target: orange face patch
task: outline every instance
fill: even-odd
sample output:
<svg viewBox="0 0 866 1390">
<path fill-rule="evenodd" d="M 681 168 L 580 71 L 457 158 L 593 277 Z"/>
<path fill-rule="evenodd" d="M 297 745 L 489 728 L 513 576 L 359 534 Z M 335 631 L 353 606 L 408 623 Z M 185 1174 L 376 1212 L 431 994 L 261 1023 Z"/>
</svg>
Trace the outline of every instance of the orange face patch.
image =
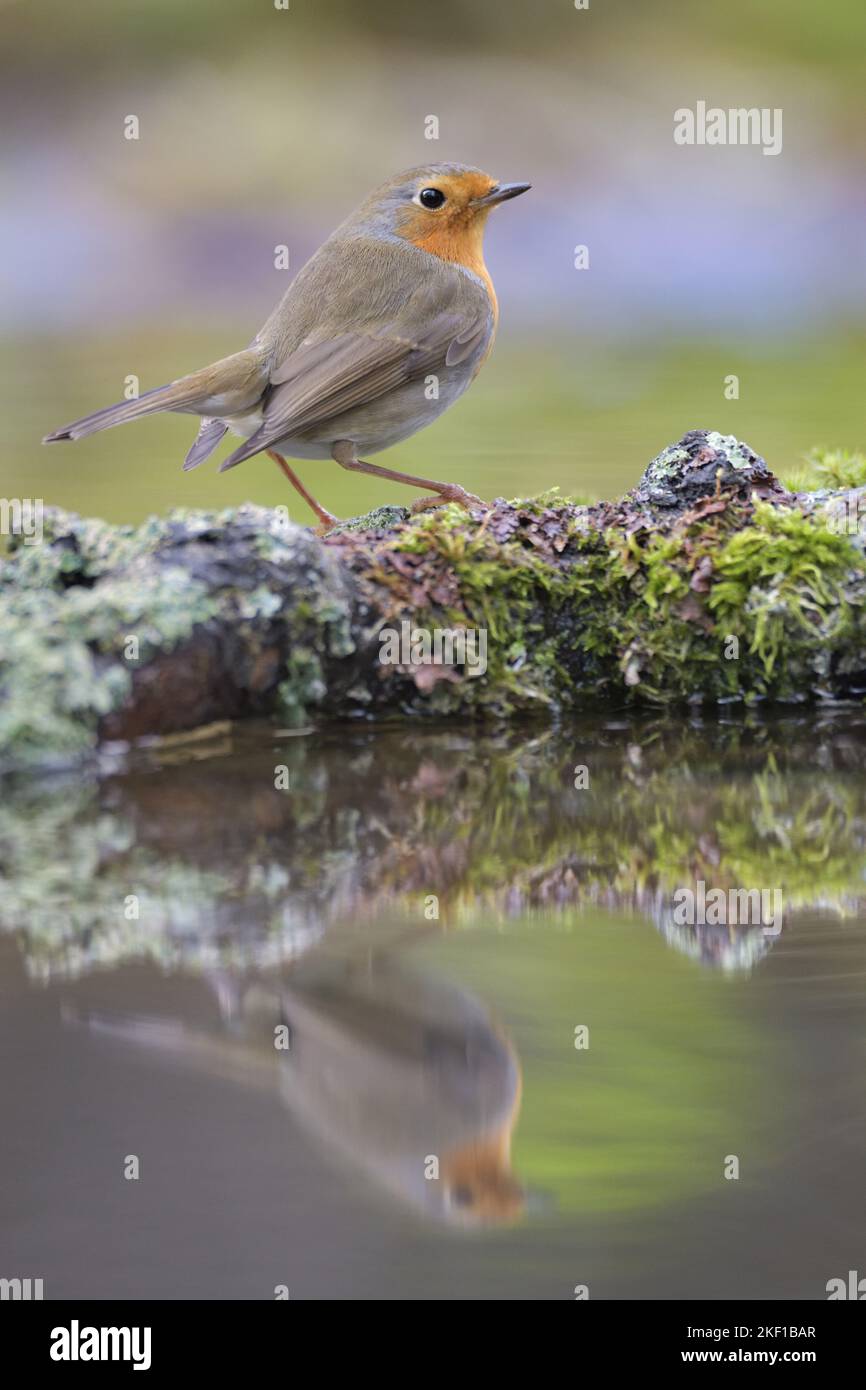
<svg viewBox="0 0 866 1390">
<path fill-rule="evenodd" d="M 485 174 L 471 172 L 457 175 L 431 175 L 429 182 L 419 181 L 419 188 L 430 187 L 438 189 L 445 195 L 446 201 L 440 208 L 433 210 L 414 204 L 407 208 L 398 225 L 398 233 L 418 247 L 447 261 L 461 264 L 485 280 L 495 304 L 495 297 L 483 259 L 483 232 L 489 208 L 477 205 L 476 200 L 485 196 L 496 187 L 496 181 Z"/>
<path fill-rule="evenodd" d="M 507 1130 L 503 1138 L 484 1138 L 469 1144 L 460 1150 L 443 1156 L 441 1170 L 443 1180 L 454 1194 L 458 1205 L 465 1206 L 467 1219 L 490 1223 L 503 1223 L 518 1220 L 525 1208 L 525 1193 L 511 1170 L 508 1149 L 509 1134 Z"/>
</svg>

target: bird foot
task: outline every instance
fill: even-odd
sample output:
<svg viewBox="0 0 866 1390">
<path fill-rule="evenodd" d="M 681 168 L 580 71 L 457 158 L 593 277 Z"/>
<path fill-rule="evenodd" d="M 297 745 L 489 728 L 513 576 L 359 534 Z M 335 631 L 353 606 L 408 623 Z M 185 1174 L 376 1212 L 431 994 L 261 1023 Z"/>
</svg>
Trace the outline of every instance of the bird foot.
<svg viewBox="0 0 866 1390">
<path fill-rule="evenodd" d="M 464 507 L 470 512 L 474 506 L 487 511 L 487 506 L 480 498 L 468 492 L 461 486 L 457 484 L 450 484 L 442 488 L 440 493 L 416 500 L 411 507 L 411 513 L 415 514 L 431 508 L 450 502 L 455 502 Z"/>
</svg>

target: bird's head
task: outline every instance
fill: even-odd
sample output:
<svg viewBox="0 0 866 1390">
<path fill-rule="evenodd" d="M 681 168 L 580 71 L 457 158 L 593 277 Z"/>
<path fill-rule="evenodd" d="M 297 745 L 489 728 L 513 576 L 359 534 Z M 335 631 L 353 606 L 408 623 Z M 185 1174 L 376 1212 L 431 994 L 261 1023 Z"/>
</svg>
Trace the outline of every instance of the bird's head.
<svg viewBox="0 0 866 1390">
<path fill-rule="evenodd" d="M 391 237 L 396 236 L 446 260 L 459 262 L 471 267 L 480 257 L 483 232 L 488 215 L 494 207 L 530 189 L 529 183 L 503 183 L 478 169 L 458 164 L 435 164 L 404 171 L 375 190 L 349 222 Z"/>
<path fill-rule="evenodd" d="M 452 1225 L 470 1228 L 514 1223 L 522 1217 L 526 1208 L 526 1193 L 511 1170 L 508 1148 L 510 1134 L 507 1130 L 498 1136 L 475 1139 L 461 1149 L 443 1156 L 438 1194 L 443 1206 L 442 1216 Z"/>
</svg>

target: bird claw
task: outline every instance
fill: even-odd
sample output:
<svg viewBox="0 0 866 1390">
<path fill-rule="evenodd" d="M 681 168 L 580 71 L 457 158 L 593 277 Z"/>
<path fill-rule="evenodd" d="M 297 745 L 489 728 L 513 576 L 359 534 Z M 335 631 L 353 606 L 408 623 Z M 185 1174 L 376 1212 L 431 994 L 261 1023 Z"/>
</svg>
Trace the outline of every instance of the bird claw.
<svg viewBox="0 0 866 1390">
<path fill-rule="evenodd" d="M 480 498 L 468 492 L 461 485 L 453 484 L 446 487 L 439 493 L 416 500 L 411 507 L 411 513 L 415 514 L 431 508 L 450 502 L 454 502 L 464 507 L 470 512 L 474 506 L 487 511 L 487 506 Z"/>
</svg>

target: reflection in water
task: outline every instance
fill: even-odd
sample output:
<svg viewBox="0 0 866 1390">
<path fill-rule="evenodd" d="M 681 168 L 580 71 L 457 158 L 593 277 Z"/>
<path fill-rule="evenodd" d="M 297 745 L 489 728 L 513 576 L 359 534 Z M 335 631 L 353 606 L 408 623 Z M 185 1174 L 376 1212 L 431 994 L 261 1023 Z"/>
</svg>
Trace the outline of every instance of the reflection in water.
<svg viewBox="0 0 866 1390">
<path fill-rule="evenodd" d="M 743 716 L 727 725 L 652 721 L 575 724 L 566 732 L 475 734 L 412 727 L 394 732 L 353 729 L 279 739 L 269 730 L 239 732 L 202 761 L 203 747 L 137 755 L 126 768 L 89 781 L 9 780 L 0 807 L 1 925 L 17 935 L 33 974 L 75 974 L 97 965 L 147 956 L 171 966 L 267 966 L 300 958 L 320 939 L 362 929 L 378 942 L 391 917 L 425 926 L 424 900 L 434 893 L 443 925 L 453 926 L 483 913 L 504 919 L 570 906 L 636 913 L 650 920 L 676 949 L 727 970 L 748 970 L 765 956 L 773 941 L 758 922 L 724 927 L 683 924 L 674 912 L 674 894 L 701 881 L 715 890 L 779 890 L 784 907 L 783 932 L 799 913 L 816 907 L 851 914 L 866 900 L 862 863 L 866 826 L 866 719 L 853 709 L 832 717 L 787 718 L 774 723 Z M 589 767 L 589 788 L 574 787 L 577 764 Z M 274 787 L 278 767 L 288 768 L 289 791 Z"/>
<path fill-rule="evenodd" d="M 579 720 L 562 729 L 345 728 L 284 736 L 270 728 L 238 730 L 209 745 L 141 750 L 87 778 L 7 778 L 0 801 L 0 993 L 0 1045 L 21 1059 L 0 1098 L 18 1152 L 0 1165 L 0 1190 L 15 1194 L 22 1221 L 3 1234 L 28 1266 L 34 1242 L 72 1292 L 108 1297 L 120 1276 L 127 1295 L 186 1296 L 184 1239 L 196 1271 L 195 1296 L 257 1296 L 284 1276 L 313 1297 L 358 1292 L 357 1249 L 379 1294 L 454 1297 L 454 1293 L 563 1296 L 589 1273 L 601 1296 L 821 1296 L 825 1280 L 860 1259 L 859 1190 L 866 1147 L 862 1099 L 863 980 L 866 976 L 866 718 L 854 709 L 765 720 L 744 712 L 724 723 L 659 719 Z M 677 896 L 700 887 L 782 895 L 781 929 L 682 920 Z M 136 1195 L 113 1188 L 105 1166 L 145 1149 L 147 1178 Z M 81 1270 L 80 1235 L 64 1246 L 72 1171 L 77 1201 L 86 1201 L 91 1264 Z M 213 1225 L 254 1263 L 246 1274 L 209 1256 Z M 150 1265 L 118 1256 L 121 1239 L 149 1249 Z M 727 1154 L 742 1158 L 742 1182 L 723 1180 Z M 549 1206 L 531 1211 L 523 1186 L 551 1194 Z M 196 1148 L 199 1123 L 211 1123 L 209 1148 Z M 471 1242 L 442 1238 L 463 1227 L 477 1232 Z M 279 1027 L 289 1028 L 290 1049 L 274 1048 Z M 264 1244 L 275 1273 L 254 1265 Z M 160 1225 L 165 1208 L 185 1237 Z M 575 768 L 587 767 L 589 786 L 575 786 Z M 79 1129 L 82 1099 L 93 1128 Z"/>
<path fill-rule="evenodd" d="M 387 958 L 367 956 L 354 963 L 318 954 L 286 981 L 263 978 L 238 982 L 223 973 L 211 979 L 222 1013 L 220 1029 L 191 1028 L 169 1016 L 126 1016 L 90 1010 L 80 1001 L 64 1010 L 67 1021 L 87 1024 L 95 1031 L 154 1052 L 173 1063 L 197 1067 L 209 1074 L 274 1089 L 301 1124 L 320 1141 L 326 1152 L 426 1216 L 455 1225 L 471 1226 L 516 1220 L 523 1208 L 523 1193 L 509 1166 L 511 1135 L 519 1107 L 520 1079 L 516 1055 L 475 998 L 451 984 Z"/>
</svg>

